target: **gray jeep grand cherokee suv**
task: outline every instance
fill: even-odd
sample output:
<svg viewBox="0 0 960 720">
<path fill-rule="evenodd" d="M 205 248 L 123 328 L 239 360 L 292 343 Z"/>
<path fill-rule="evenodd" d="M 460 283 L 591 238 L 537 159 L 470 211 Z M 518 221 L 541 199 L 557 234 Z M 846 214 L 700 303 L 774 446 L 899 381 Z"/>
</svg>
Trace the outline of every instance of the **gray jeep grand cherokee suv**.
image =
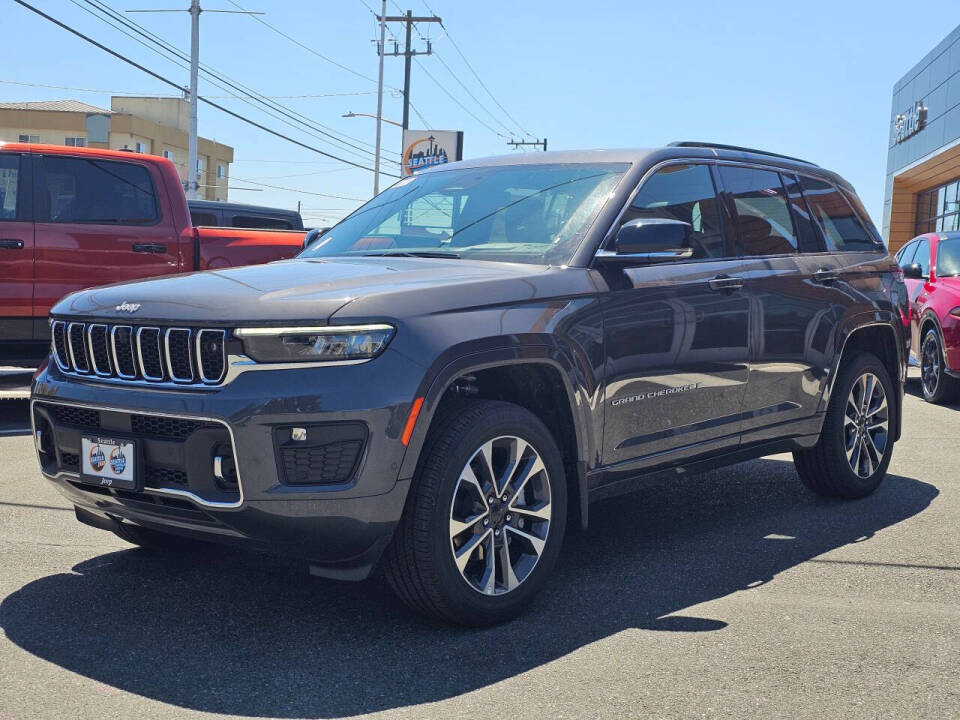
<svg viewBox="0 0 960 720">
<path fill-rule="evenodd" d="M 90 289 L 67 297 L 52 310 L 53 352 L 33 382 L 32 415 L 41 470 L 75 505 L 78 519 L 140 545 L 165 546 L 174 535 L 259 546 L 308 560 L 315 574 L 357 581 L 379 567 L 403 601 L 430 615 L 465 624 L 490 624 L 515 615 L 546 582 L 569 524 L 587 527 L 589 502 L 643 486 L 643 481 L 785 451 L 793 452 L 799 477 L 814 492 L 846 498 L 864 497 L 881 483 L 900 432 L 908 308 L 903 280 L 849 183 L 812 163 L 760 151 L 700 143 L 679 143 L 660 149 L 544 153 L 452 163 L 403 179 L 353 213 L 291 261 Z"/>
</svg>

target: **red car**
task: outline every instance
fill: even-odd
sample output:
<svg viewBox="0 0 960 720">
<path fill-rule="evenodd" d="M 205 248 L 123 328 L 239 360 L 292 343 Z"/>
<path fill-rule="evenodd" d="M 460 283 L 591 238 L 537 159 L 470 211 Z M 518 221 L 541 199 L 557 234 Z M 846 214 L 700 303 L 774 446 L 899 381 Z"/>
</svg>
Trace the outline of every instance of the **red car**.
<svg viewBox="0 0 960 720">
<path fill-rule="evenodd" d="M 921 235 L 906 244 L 896 255 L 898 263 L 903 270 L 910 300 L 911 346 L 911 364 L 919 364 L 924 399 L 935 404 L 960 399 L 960 232 L 941 232 Z"/>
</svg>

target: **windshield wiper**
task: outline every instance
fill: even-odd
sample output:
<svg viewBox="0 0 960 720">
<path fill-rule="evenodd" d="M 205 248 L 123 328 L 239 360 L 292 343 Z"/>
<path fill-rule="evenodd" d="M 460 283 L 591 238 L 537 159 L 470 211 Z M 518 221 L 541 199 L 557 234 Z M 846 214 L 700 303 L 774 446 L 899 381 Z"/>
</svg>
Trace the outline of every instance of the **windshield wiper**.
<svg viewBox="0 0 960 720">
<path fill-rule="evenodd" d="M 363 253 L 362 256 L 367 257 L 407 257 L 436 258 L 459 259 L 461 257 L 458 253 L 438 250 L 434 251 L 425 250 L 427 251 L 387 251 Z"/>
</svg>

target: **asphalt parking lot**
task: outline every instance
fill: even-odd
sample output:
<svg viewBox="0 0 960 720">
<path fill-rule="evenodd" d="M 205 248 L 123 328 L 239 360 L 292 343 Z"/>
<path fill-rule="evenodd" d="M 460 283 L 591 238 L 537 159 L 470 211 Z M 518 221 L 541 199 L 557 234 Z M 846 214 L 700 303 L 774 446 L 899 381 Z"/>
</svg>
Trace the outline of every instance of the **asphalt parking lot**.
<svg viewBox="0 0 960 720">
<path fill-rule="evenodd" d="M 827 501 L 808 493 L 797 479 L 788 455 L 660 484 L 647 492 L 593 506 L 590 531 L 568 538 L 556 576 L 527 615 L 505 626 L 471 632 L 430 624 L 400 608 L 380 581 L 348 585 L 311 577 L 299 565 L 213 547 L 181 556 L 151 554 L 76 522 L 67 503 L 37 471 L 22 400 L 0 403 L 0 718 L 344 717 L 371 713 L 392 718 L 453 718 L 768 717 L 815 718 L 960 717 L 960 407 L 935 407 L 921 402 L 915 380 L 909 387 L 904 436 L 895 451 L 890 475 L 875 496 L 856 502 Z"/>
</svg>

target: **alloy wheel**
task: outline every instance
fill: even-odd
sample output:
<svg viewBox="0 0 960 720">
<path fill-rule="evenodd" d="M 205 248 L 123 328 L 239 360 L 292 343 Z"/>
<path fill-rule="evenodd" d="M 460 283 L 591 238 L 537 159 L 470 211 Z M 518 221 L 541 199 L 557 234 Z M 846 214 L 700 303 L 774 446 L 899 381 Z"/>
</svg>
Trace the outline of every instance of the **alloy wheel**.
<svg viewBox="0 0 960 720">
<path fill-rule="evenodd" d="M 847 401 L 844 418 L 844 442 L 846 454 L 850 467 L 861 479 L 872 476 L 881 463 L 888 441 L 889 417 L 889 409 L 886 395 L 882 384 L 877 376 L 870 372 L 862 374 L 854 383 Z"/>
<path fill-rule="evenodd" d="M 940 351 L 938 343 L 935 337 L 932 334 L 927 336 L 922 348 L 921 357 L 921 380 L 925 392 L 928 397 L 934 396 L 940 383 L 941 367 Z"/>
<path fill-rule="evenodd" d="M 549 478 L 542 458 L 531 444 L 517 436 L 500 436 L 476 449 L 460 473 L 454 492 L 450 512 L 450 545 L 455 564 L 464 580 L 475 590 L 486 595 L 501 595 L 516 589 L 533 571 L 545 547 L 551 520 L 551 499 Z"/>
</svg>

